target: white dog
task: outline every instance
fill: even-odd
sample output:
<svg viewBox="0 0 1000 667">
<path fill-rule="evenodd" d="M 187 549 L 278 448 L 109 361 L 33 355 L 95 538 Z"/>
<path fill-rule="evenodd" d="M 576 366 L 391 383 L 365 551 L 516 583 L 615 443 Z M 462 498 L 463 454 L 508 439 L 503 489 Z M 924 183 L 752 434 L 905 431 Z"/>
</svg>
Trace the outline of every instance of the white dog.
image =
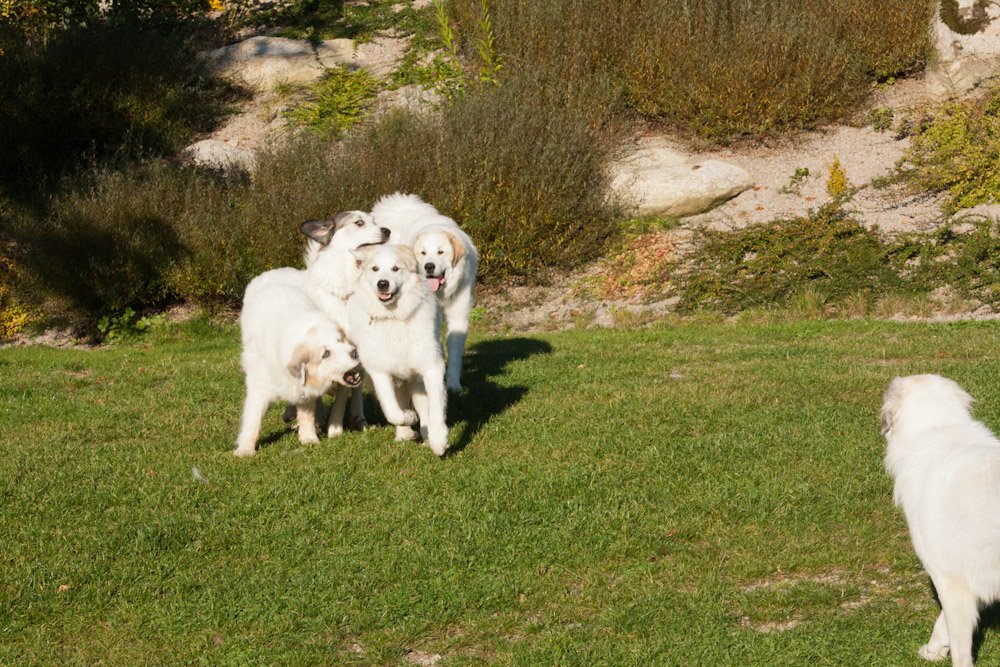
<svg viewBox="0 0 1000 667">
<path fill-rule="evenodd" d="M 313 297 L 323 311 L 344 329 L 349 340 L 354 340 L 349 325 L 346 302 L 357 282 L 357 264 L 353 252 L 365 246 L 384 243 L 391 236 L 388 230 L 375 224 L 371 215 L 361 211 L 346 211 L 330 219 L 305 221 L 299 229 L 308 239 L 304 255 L 306 270 Z M 366 425 L 363 409 L 361 386 L 352 390 L 342 387 L 337 389 L 328 422 L 328 438 L 342 434 L 346 405 L 351 395 L 351 421 L 354 428 L 363 429 Z"/>
<path fill-rule="evenodd" d="M 416 258 L 408 246 L 382 245 L 357 252 L 361 274 L 357 289 L 348 301 L 349 319 L 362 362 L 371 380 L 386 419 L 397 427 L 397 440 L 409 439 L 415 435 L 410 427 L 419 419 L 421 436 L 436 455 L 442 456 L 448 447 L 448 433 L 445 419 L 447 394 L 444 384 L 445 367 L 440 337 L 441 325 L 440 311 L 433 296 L 419 275 Z M 411 401 L 416 413 L 409 408 Z"/>
<path fill-rule="evenodd" d="M 446 384 L 449 390 L 462 391 L 460 376 L 471 311 L 473 306 L 473 292 L 478 263 L 478 251 L 469 236 L 450 218 L 440 214 L 434 206 L 425 202 L 416 195 L 396 193 L 384 196 L 377 201 L 371 211 L 376 223 L 390 230 L 393 243 L 411 246 L 417 257 L 419 269 L 424 275 L 428 285 L 439 301 L 447 328 L 447 365 Z"/>
<path fill-rule="evenodd" d="M 314 410 L 318 399 L 338 382 L 346 387 L 359 387 L 362 381 L 357 351 L 347 340 L 341 327 L 319 310 L 309 293 L 304 272 L 289 267 L 266 272 L 253 279 L 246 289 L 240 321 L 243 347 L 241 361 L 246 377 L 246 395 L 235 455 L 243 457 L 255 454 L 262 418 L 268 406 L 274 401 L 285 400 L 296 407 L 300 443 L 318 442 Z"/>
<path fill-rule="evenodd" d="M 941 660 L 951 652 L 953 666 L 971 667 L 973 635 L 981 606 L 1000 599 L 1000 443 L 989 429 L 969 415 L 973 398 L 954 381 L 937 375 L 917 375 L 894 379 L 887 388 L 881 413 L 882 431 L 887 440 L 886 469 L 895 480 L 894 499 L 906 516 L 914 548 L 936 589 L 942 608 L 928 643 L 919 649 L 919 655 L 928 660 Z"/>
</svg>

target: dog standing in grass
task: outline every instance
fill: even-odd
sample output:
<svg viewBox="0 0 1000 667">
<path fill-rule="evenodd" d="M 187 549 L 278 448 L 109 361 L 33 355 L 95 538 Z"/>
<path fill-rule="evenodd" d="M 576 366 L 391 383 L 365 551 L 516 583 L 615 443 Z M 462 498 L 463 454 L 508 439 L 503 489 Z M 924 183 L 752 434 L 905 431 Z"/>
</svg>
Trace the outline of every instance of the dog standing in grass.
<svg viewBox="0 0 1000 667">
<path fill-rule="evenodd" d="M 441 315 L 436 300 L 419 274 L 416 257 L 409 247 L 389 244 L 364 248 L 356 253 L 361 273 L 357 288 L 348 301 L 348 312 L 352 335 L 357 344 L 361 361 L 370 378 L 387 421 L 397 426 L 396 440 L 408 440 L 416 435 L 411 427 L 419 421 L 421 436 L 435 454 L 442 457 L 448 446 L 446 415 L 447 392 L 444 383 L 445 366 L 441 344 Z"/>
<path fill-rule="evenodd" d="M 1000 600 L 1000 442 L 985 425 L 971 418 L 970 407 L 974 399 L 952 380 L 936 375 L 916 375 L 894 379 L 886 390 L 881 412 L 882 432 L 887 442 L 885 467 L 895 481 L 894 498 L 906 516 L 913 545 L 938 594 L 942 609 L 928 642 L 917 651 L 922 658 L 934 661 L 944 659 L 950 651 L 954 667 L 973 666 L 973 638 L 981 605 Z"/>
<path fill-rule="evenodd" d="M 242 364 L 246 378 L 246 395 L 235 455 L 243 457 L 255 454 L 263 415 L 272 401 L 285 400 L 296 407 L 300 443 L 317 443 L 315 405 L 332 386 L 360 387 L 362 380 L 357 351 L 347 340 L 342 328 L 320 310 L 310 296 L 305 273 L 291 267 L 267 271 L 253 279 L 246 289 L 241 316 Z"/>
<path fill-rule="evenodd" d="M 376 224 L 370 215 L 361 211 L 346 211 L 329 219 L 305 221 L 299 229 L 308 238 L 304 256 L 307 276 L 312 295 L 322 310 L 345 330 L 349 340 L 354 340 L 347 313 L 347 300 L 357 285 L 357 261 L 352 253 L 365 246 L 381 244 L 389 239 L 390 231 Z M 351 398 L 351 426 L 362 430 L 367 424 L 364 416 L 361 385 L 352 389 L 337 387 L 328 421 L 327 436 L 332 437 L 342 434 L 347 403 Z M 290 406 L 285 415 L 291 416 Z"/>
<path fill-rule="evenodd" d="M 463 357 L 473 302 L 474 284 L 478 266 L 478 252 L 471 239 L 454 220 L 439 213 L 435 207 L 413 194 L 396 193 L 382 197 L 373 205 L 372 214 L 377 224 L 390 230 L 393 243 L 409 246 L 414 250 L 420 273 L 425 277 L 427 285 L 439 302 L 447 329 L 447 360 L 446 387 L 455 392 L 463 390 L 460 379 Z"/>
</svg>

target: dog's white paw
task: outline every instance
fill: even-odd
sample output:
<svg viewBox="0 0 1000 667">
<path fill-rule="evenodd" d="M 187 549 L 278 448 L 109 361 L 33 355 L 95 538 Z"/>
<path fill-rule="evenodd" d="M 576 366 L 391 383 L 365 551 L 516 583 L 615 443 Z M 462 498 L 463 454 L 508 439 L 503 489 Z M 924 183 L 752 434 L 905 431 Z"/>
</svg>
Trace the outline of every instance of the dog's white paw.
<svg viewBox="0 0 1000 667">
<path fill-rule="evenodd" d="M 301 435 L 300 433 L 299 442 L 302 444 L 315 444 L 319 442 L 318 436 L 314 432 L 313 434 Z"/>
<path fill-rule="evenodd" d="M 342 425 L 338 424 L 330 424 L 327 429 L 327 437 L 332 438 L 337 437 L 343 434 L 344 429 Z"/>
<path fill-rule="evenodd" d="M 411 426 L 417 423 L 419 418 L 415 410 L 409 409 L 404 409 L 396 417 L 396 419 L 388 419 L 393 424 L 397 426 Z"/>
<path fill-rule="evenodd" d="M 255 447 L 252 446 L 248 448 L 244 447 L 239 447 L 233 451 L 233 455 L 237 457 L 244 458 L 253 456 L 257 453 Z"/>
<path fill-rule="evenodd" d="M 400 442 L 414 440 L 417 436 L 417 432 L 408 426 L 399 426 L 396 428 L 395 441 Z"/>
<path fill-rule="evenodd" d="M 448 448 L 448 444 L 446 440 L 442 442 L 443 441 L 432 441 L 434 440 L 428 442 L 428 445 L 433 453 L 440 457 L 444 455 Z"/>
<path fill-rule="evenodd" d="M 948 657 L 951 648 L 946 644 L 941 644 L 930 642 L 918 649 L 918 655 L 922 658 L 929 661 L 939 661 Z"/>
</svg>

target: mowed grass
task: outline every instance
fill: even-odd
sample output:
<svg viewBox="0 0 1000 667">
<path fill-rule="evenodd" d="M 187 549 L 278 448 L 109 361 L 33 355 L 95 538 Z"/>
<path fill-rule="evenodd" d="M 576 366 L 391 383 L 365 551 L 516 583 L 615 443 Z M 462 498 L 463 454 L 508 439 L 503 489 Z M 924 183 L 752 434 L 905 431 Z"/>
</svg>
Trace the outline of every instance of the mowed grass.
<svg viewBox="0 0 1000 667">
<path fill-rule="evenodd" d="M 373 429 L 303 448 L 274 405 L 266 417 L 260 454 L 250 461 L 231 456 L 243 394 L 237 331 L 196 322 L 154 332 L 139 342 L 87 351 L 8 347 L 0 355 L 0 664 L 393 665 L 440 654 L 438 665 L 819 665 L 920 665 L 915 650 L 927 639 L 938 609 L 891 497 L 878 421 L 882 390 L 897 373 L 938 372 L 960 381 L 978 400 L 976 417 L 1000 427 L 1000 326 L 993 324 L 915 324 L 812 321 L 780 324 L 662 324 L 647 329 L 472 337 L 464 392 L 448 406 L 454 453 L 440 461 L 418 443 L 396 443 L 371 402 Z M 979 656 L 982 665 L 1000 661 L 1000 626 L 989 616 Z"/>
</svg>

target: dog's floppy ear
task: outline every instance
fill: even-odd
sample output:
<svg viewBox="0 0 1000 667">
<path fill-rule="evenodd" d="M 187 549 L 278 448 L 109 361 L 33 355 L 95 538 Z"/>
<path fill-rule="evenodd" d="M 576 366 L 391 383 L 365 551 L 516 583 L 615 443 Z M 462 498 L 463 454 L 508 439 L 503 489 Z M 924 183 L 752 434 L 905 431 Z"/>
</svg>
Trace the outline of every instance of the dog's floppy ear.
<svg viewBox="0 0 1000 667">
<path fill-rule="evenodd" d="M 299 385 L 305 386 L 308 378 L 308 373 L 307 369 L 310 359 L 310 352 L 309 347 L 304 344 L 301 344 L 296 347 L 291 360 L 286 368 L 287 372 L 294 378 Z"/>
<path fill-rule="evenodd" d="M 466 253 L 465 245 L 462 242 L 456 235 L 449 232 L 445 232 L 447 235 L 453 251 L 452 267 L 457 266 Z"/>
<path fill-rule="evenodd" d="M 883 399 L 883 404 L 880 412 L 881 428 L 881 433 L 884 437 L 891 431 L 906 392 L 903 386 L 904 378 L 896 377 L 891 381 L 884 394 Z"/>
<path fill-rule="evenodd" d="M 350 251 L 355 258 L 356 262 L 356 267 L 359 268 L 372 256 L 377 249 L 377 246 L 365 245 Z"/>
<path fill-rule="evenodd" d="M 321 245 L 325 246 L 329 243 L 336 229 L 336 223 L 335 219 L 328 219 L 324 220 L 307 220 L 300 225 L 300 232 L 309 238 L 316 241 Z"/>
<path fill-rule="evenodd" d="M 336 231 L 342 227 L 345 221 L 354 215 L 354 211 L 346 211 L 338 214 L 332 218 L 321 220 L 310 220 L 306 221 L 300 225 L 300 232 L 324 246 L 328 244 Z"/>
<path fill-rule="evenodd" d="M 413 250 L 408 246 L 398 246 L 398 254 L 400 258 L 406 265 L 409 271 L 415 274 L 419 273 L 418 260 Z"/>
</svg>

